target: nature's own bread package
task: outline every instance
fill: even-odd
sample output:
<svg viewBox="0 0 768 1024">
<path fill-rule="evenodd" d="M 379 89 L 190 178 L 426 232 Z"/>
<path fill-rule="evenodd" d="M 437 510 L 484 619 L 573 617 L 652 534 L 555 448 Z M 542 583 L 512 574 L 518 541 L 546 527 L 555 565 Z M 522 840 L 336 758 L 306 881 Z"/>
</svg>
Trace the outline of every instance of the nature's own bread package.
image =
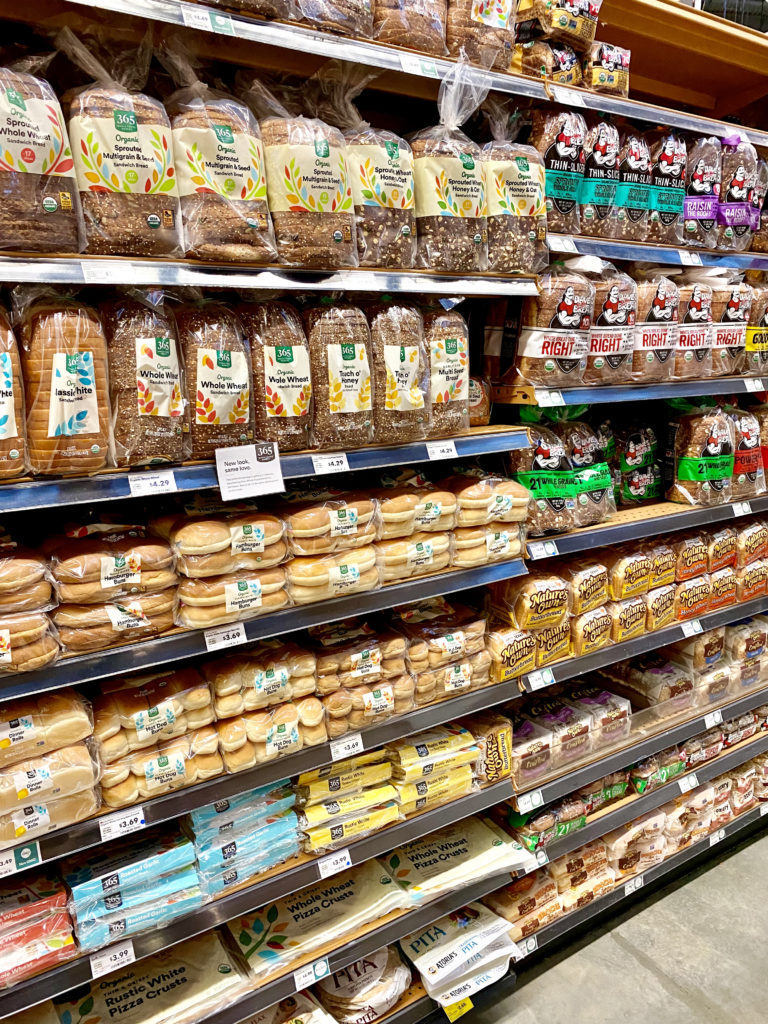
<svg viewBox="0 0 768 1024">
<path fill-rule="evenodd" d="M 505 71 L 509 69 L 515 45 L 515 38 L 513 14 L 515 5 L 513 0 L 498 0 L 492 3 L 478 3 L 473 0 L 448 0 L 446 39 L 449 53 L 454 57 L 459 57 L 463 52 L 472 63 Z"/>
<path fill-rule="evenodd" d="M 533 113 L 530 142 L 539 152 L 544 162 L 546 173 L 546 192 L 547 224 L 550 231 L 578 234 L 580 230 L 580 216 L 579 199 L 585 171 L 585 158 L 584 147 L 587 130 L 586 122 L 578 112 L 567 110 L 535 109 Z"/>
<path fill-rule="evenodd" d="M 84 246 L 85 236 L 79 195 L 70 143 L 59 101 L 50 85 L 41 77 L 49 62 L 49 58 L 26 57 L 0 69 L 0 138 L 2 142 L 2 157 L 0 161 L 0 187 L 3 197 L 3 229 L 0 248 L 31 252 L 79 253 Z"/>
<path fill-rule="evenodd" d="M 88 254 L 153 257 L 183 255 L 182 223 L 170 124 L 162 103 L 140 92 L 146 82 L 151 58 L 151 32 L 145 36 L 136 55 L 121 53 L 106 54 L 106 66 L 66 27 L 56 37 L 57 44 L 95 83 L 75 92 L 69 102 L 69 131 L 86 227 Z"/>
<path fill-rule="evenodd" d="M 374 38 L 381 42 L 414 49 L 437 55 L 444 55 L 446 51 L 446 0 L 380 0 L 374 6 Z"/>
</svg>

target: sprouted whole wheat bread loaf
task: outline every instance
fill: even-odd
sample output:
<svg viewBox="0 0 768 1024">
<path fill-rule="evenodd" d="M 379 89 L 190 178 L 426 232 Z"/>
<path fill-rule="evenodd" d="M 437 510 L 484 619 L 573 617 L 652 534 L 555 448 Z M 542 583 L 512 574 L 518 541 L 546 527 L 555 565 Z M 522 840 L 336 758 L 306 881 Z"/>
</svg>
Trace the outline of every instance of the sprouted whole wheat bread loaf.
<svg viewBox="0 0 768 1024">
<path fill-rule="evenodd" d="M 432 408 L 430 394 L 430 359 L 425 340 L 423 317 L 418 308 L 410 303 L 392 301 L 373 305 L 366 310 L 371 330 L 373 381 L 374 440 L 377 444 L 389 445 L 414 441 L 427 437 L 431 423 Z"/>
</svg>

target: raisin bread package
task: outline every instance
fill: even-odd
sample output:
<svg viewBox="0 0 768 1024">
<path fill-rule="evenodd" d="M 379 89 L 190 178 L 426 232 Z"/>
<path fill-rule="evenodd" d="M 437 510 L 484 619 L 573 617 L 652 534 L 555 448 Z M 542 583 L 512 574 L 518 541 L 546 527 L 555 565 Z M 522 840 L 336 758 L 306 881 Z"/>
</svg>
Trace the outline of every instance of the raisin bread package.
<svg viewBox="0 0 768 1024">
<path fill-rule="evenodd" d="M 766 493 L 766 484 L 762 450 L 760 424 L 754 413 L 734 407 L 727 407 L 726 411 L 733 424 L 735 435 L 734 468 L 732 483 L 732 496 L 735 501 L 756 497 Z"/>
<path fill-rule="evenodd" d="M 743 251 L 749 248 L 756 226 L 752 203 L 752 195 L 757 185 L 758 157 L 754 147 L 740 132 L 722 139 L 722 178 L 717 215 L 717 249 L 731 251 Z"/>
<path fill-rule="evenodd" d="M 553 388 L 582 385 L 589 351 L 589 333 L 594 308 L 595 288 L 585 276 L 567 270 L 560 264 L 554 264 L 547 272 L 537 278 L 538 296 L 526 298 L 523 302 L 520 333 L 517 341 L 516 370 L 520 378 L 527 383 Z"/>
<path fill-rule="evenodd" d="M 516 45 L 510 71 L 530 77 L 549 80 L 557 84 L 577 86 L 581 84 L 582 78 L 580 59 L 571 46 L 560 41 L 535 40 Z"/>
<path fill-rule="evenodd" d="M 717 242 L 717 215 L 722 173 L 722 145 L 717 137 L 700 137 L 688 144 L 687 165 L 687 183 L 684 204 L 684 239 L 686 244 L 714 248 Z"/>
<path fill-rule="evenodd" d="M 265 162 L 258 122 L 246 104 L 225 93 L 214 90 L 198 78 L 188 56 L 177 45 L 174 49 L 165 48 L 160 51 L 159 58 L 180 88 L 166 100 L 166 109 L 171 119 L 174 156 L 180 195 L 186 253 L 190 256 L 208 260 L 257 263 L 274 262 L 276 255 L 274 235 L 268 210 Z"/>
<path fill-rule="evenodd" d="M 666 472 L 668 500 L 685 504 L 709 506 L 726 504 L 731 500 L 735 445 L 735 430 L 730 418 L 718 406 L 710 410 L 689 412 L 670 424 L 667 445 L 667 459 Z"/>
<path fill-rule="evenodd" d="M 687 278 L 681 281 L 679 291 L 679 323 L 673 377 L 678 380 L 706 378 L 712 376 L 712 288 L 705 277 L 698 277 L 692 280 Z"/>
<path fill-rule="evenodd" d="M 435 310 L 425 311 L 424 318 L 425 339 L 429 355 L 430 375 L 431 421 L 430 436 L 439 438 L 467 432 L 469 427 L 469 331 L 467 323 L 456 309 L 446 311 L 439 307 Z"/>
<path fill-rule="evenodd" d="M 618 501 L 621 506 L 631 506 L 660 500 L 663 492 L 663 472 L 660 458 L 661 454 L 655 433 L 651 427 L 637 423 L 631 423 L 616 430 L 616 445 L 619 463 L 620 489 Z"/>
<path fill-rule="evenodd" d="M 562 440 L 550 429 L 535 422 L 528 424 L 530 443 L 528 448 L 508 454 L 510 474 L 531 492 L 533 500 L 527 521 L 529 536 L 536 537 L 551 533 L 561 533 L 573 529 L 577 524 L 574 470 Z M 534 415 L 539 411 L 531 410 Z"/>
<path fill-rule="evenodd" d="M 577 526 L 589 526 L 602 522 L 616 511 L 611 473 L 599 444 L 598 436 L 586 423 L 565 419 L 556 424 L 556 432 L 563 442 L 566 453 L 572 462 L 574 483 L 575 517 Z M 576 412 L 577 406 L 570 410 Z"/>
<path fill-rule="evenodd" d="M 545 198 L 545 172 L 543 160 L 536 149 L 513 141 L 516 131 L 511 125 L 510 106 L 490 97 L 483 106 L 494 139 L 482 148 L 488 200 L 488 270 L 495 272 L 532 274 L 544 268 L 549 257 L 546 239 L 547 221 Z"/>
<path fill-rule="evenodd" d="M 617 128 L 608 120 L 601 119 L 589 125 L 584 145 L 585 169 L 579 192 L 580 230 L 582 234 L 601 237 L 611 237 L 613 224 L 611 214 L 615 205 L 616 194 L 620 178 L 619 159 L 620 142 Z"/>
<path fill-rule="evenodd" d="M 678 335 L 679 289 L 675 282 L 660 271 L 652 270 L 641 274 L 637 283 L 638 295 L 637 320 L 635 327 L 632 360 L 632 379 L 640 384 L 671 380 L 673 376 Z"/>
<path fill-rule="evenodd" d="M 649 231 L 652 177 L 650 148 L 645 137 L 634 129 L 630 128 L 625 131 L 622 137 L 618 157 L 619 174 L 614 197 L 614 203 L 610 216 L 610 236 L 623 241 L 645 241 Z"/>
<path fill-rule="evenodd" d="M 449 53 L 456 58 L 463 53 L 473 63 L 505 72 L 509 70 L 515 43 L 514 25 L 513 20 L 515 0 L 448 0 L 446 39 Z"/>
<path fill-rule="evenodd" d="M 760 376 L 768 371 L 768 283 L 763 279 L 763 275 L 750 272 L 746 275 L 749 280 L 752 293 L 748 323 L 746 331 L 745 356 L 745 375 L 750 376 Z"/>
<path fill-rule="evenodd" d="M 544 160 L 546 175 L 546 200 L 548 227 L 550 231 L 578 234 L 580 230 L 579 198 L 585 171 L 585 156 L 584 147 L 587 130 L 586 122 L 579 113 L 569 110 L 552 111 L 548 108 L 533 110 L 530 142 L 539 152 Z"/>
<path fill-rule="evenodd" d="M 446 37 L 447 0 L 376 0 L 374 7 L 374 37 L 380 42 L 417 50 L 436 55 L 443 55 L 447 52 Z"/>
<path fill-rule="evenodd" d="M 452 272 L 482 272 L 487 268 L 488 254 L 487 212 L 485 180 L 481 148 L 459 130 L 487 95 L 487 88 L 476 84 L 468 64 L 462 60 L 441 81 L 438 99 L 440 125 L 420 131 L 410 137 L 414 159 L 417 228 L 418 236 L 417 265 L 423 268 Z"/>
<path fill-rule="evenodd" d="M 373 392 L 374 442 L 381 445 L 405 443 L 423 439 L 428 436 L 431 423 L 430 374 L 430 357 L 425 341 L 423 317 L 418 308 L 408 302 L 391 301 L 374 304 L 366 310 L 370 328 L 373 359 Z"/>
<path fill-rule="evenodd" d="M 583 73 L 584 87 L 594 92 L 617 96 L 628 96 L 629 88 L 629 75 L 631 51 L 614 45 L 595 41 L 586 53 L 583 60 Z"/>
<path fill-rule="evenodd" d="M 85 241 L 82 213 L 71 148 L 60 104 L 51 86 L 39 76 L 45 69 L 49 59 L 28 57 L 0 69 L 0 133 L 2 137 L 2 152 L 0 156 L 0 191 L 3 214 L 0 246 L 4 249 L 26 252 L 78 253 L 83 249 Z"/>
<path fill-rule="evenodd" d="M 56 37 L 57 45 L 93 80 L 93 84 L 76 91 L 69 104 L 69 131 L 85 221 L 88 254 L 147 257 L 184 255 L 180 204 L 170 122 L 161 102 L 140 92 L 146 81 L 152 54 L 150 27 L 138 50 L 107 54 L 105 65 L 66 27 Z"/>
<path fill-rule="evenodd" d="M 116 462 L 118 466 L 137 466 L 182 461 L 189 456 L 190 411 L 182 353 L 179 345 L 175 320 L 165 301 L 164 293 L 158 289 L 131 289 L 103 305 L 100 310 L 108 345 L 110 397 Z"/>
<path fill-rule="evenodd" d="M 515 16 L 515 31 L 517 42 L 523 42 L 541 36 L 563 40 L 581 51 L 587 49 L 594 41 L 602 0 L 591 0 L 587 3 L 570 0 L 519 0 Z"/>
<path fill-rule="evenodd" d="M 682 244 L 684 239 L 684 200 L 686 188 L 687 150 L 685 139 L 674 131 L 669 130 L 661 133 L 653 143 L 651 150 L 651 171 L 652 175 L 650 216 L 648 242 L 676 245 Z"/>
<path fill-rule="evenodd" d="M 613 265 L 594 257 L 581 257 L 568 262 L 568 267 L 585 274 L 593 283 L 595 290 L 594 312 L 589 334 L 589 353 L 583 379 L 585 384 L 611 384 L 626 383 L 631 381 L 635 322 L 637 314 L 638 293 L 635 281 L 627 275 L 619 272 Z"/>
<path fill-rule="evenodd" d="M 317 119 L 290 112 L 259 79 L 250 79 L 242 84 L 239 93 L 259 120 L 266 164 L 267 198 L 274 228 L 279 261 L 286 264 L 308 267 L 341 267 L 358 266 L 353 195 L 344 139 L 340 131 Z"/>
</svg>

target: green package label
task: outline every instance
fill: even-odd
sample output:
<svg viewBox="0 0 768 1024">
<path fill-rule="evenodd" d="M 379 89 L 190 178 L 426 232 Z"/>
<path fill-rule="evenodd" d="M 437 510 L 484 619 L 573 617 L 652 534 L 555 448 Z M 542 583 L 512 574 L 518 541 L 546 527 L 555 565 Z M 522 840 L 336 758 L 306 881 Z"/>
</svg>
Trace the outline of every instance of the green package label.
<svg viewBox="0 0 768 1024">
<path fill-rule="evenodd" d="M 635 470 L 644 468 L 653 464 L 657 458 L 657 445 L 651 445 L 641 450 L 636 448 L 636 454 L 628 461 L 626 452 L 621 452 L 619 459 L 620 469 L 622 473 L 630 473 Z"/>
<path fill-rule="evenodd" d="M 612 475 L 607 463 L 598 463 L 593 466 L 580 469 L 574 471 L 575 485 L 575 495 L 579 494 L 610 489 L 613 485 Z"/>
<path fill-rule="evenodd" d="M 545 187 L 547 200 L 553 202 L 556 209 L 562 213 L 569 213 L 577 203 L 581 183 L 584 175 L 579 171 L 559 170 L 547 168 L 545 176 Z"/>
<path fill-rule="evenodd" d="M 520 483 L 533 493 L 535 498 L 573 498 L 577 494 L 574 474 L 570 472 L 542 471 L 530 473 L 518 473 L 517 478 Z"/>
<path fill-rule="evenodd" d="M 651 208 L 651 184 L 642 183 L 620 182 L 616 188 L 614 203 L 616 207 L 626 211 L 631 220 L 639 220 L 645 212 Z"/>
<path fill-rule="evenodd" d="M 651 186 L 651 202 L 652 208 L 660 213 L 662 221 L 666 224 L 672 223 L 674 218 L 683 214 L 684 198 L 685 193 L 684 189 L 659 186 Z"/>
<path fill-rule="evenodd" d="M 729 478 L 733 475 L 734 463 L 734 454 L 714 456 L 702 456 L 698 458 L 678 458 L 676 471 L 679 480 L 698 481 L 714 481 Z"/>
<path fill-rule="evenodd" d="M 625 782 L 618 782 L 611 786 L 604 789 L 603 794 L 604 800 L 607 802 L 622 798 L 623 798 L 629 785 Z"/>
<path fill-rule="evenodd" d="M 586 826 L 586 816 L 581 816 L 568 821 L 558 822 L 556 826 L 556 834 L 557 838 L 566 836 L 573 832 L 580 830 Z"/>
<path fill-rule="evenodd" d="M 617 188 L 617 183 L 615 179 L 599 177 L 584 177 L 580 189 L 580 202 L 582 206 L 597 206 L 597 216 L 601 219 L 606 216 L 614 204 Z M 591 211 L 583 210 L 582 215 L 588 220 L 595 215 Z"/>
<path fill-rule="evenodd" d="M 621 504 L 629 504 L 633 502 L 660 498 L 662 493 L 661 478 L 656 474 L 648 474 L 649 480 L 645 486 L 641 478 L 640 481 L 638 475 L 632 474 L 629 478 L 623 479 L 620 494 Z"/>
<path fill-rule="evenodd" d="M 615 439 L 612 435 L 604 439 L 603 435 L 599 435 L 605 458 L 607 462 L 611 462 L 614 458 L 616 453 L 616 444 Z"/>
</svg>

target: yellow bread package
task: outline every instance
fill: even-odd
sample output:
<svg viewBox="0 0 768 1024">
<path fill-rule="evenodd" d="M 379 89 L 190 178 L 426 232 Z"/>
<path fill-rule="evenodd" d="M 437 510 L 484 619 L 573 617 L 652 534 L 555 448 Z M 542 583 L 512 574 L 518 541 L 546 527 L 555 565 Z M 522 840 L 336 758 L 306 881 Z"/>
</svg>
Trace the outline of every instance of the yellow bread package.
<svg viewBox="0 0 768 1024">
<path fill-rule="evenodd" d="M 574 617 L 570 620 L 571 632 L 572 654 L 577 657 L 589 654 L 606 646 L 611 642 L 614 618 L 605 606 L 593 610 Z"/>
<path fill-rule="evenodd" d="M 339 844 L 368 835 L 402 819 L 403 814 L 398 802 L 391 800 L 370 809 L 362 811 L 317 827 L 305 830 L 304 851 L 310 853 L 317 853 L 336 848 Z"/>
<path fill-rule="evenodd" d="M 541 667 L 570 657 L 572 651 L 571 628 L 571 619 L 566 619 L 558 625 L 532 631 L 537 647 L 536 666 Z"/>
<path fill-rule="evenodd" d="M 392 762 L 393 768 L 392 776 L 395 780 L 408 782 L 436 772 L 442 772 L 464 764 L 473 763 L 478 759 L 480 752 L 469 729 L 450 723 L 402 740 L 398 740 L 386 745 L 385 749 L 387 758 Z"/>
<path fill-rule="evenodd" d="M 471 765 L 463 765 L 442 773 L 412 782 L 396 782 L 395 787 L 399 803 L 404 814 L 411 813 L 416 810 L 424 810 L 454 800 L 471 793 L 474 785 L 474 773 Z"/>
<path fill-rule="evenodd" d="M 386 783 L 392 777 L 392 764 L 384 759 L 385 755 L 384 750 L 377 750 L 344 761 L 305 773 L 299 776 L 296 784 L 297 806 L 304 807 L 358 792 L 366 788 Z"/>
<path fill-rule="evenodd" d="M 513 625 L 521 629 L 537 629 L 560 624 L 570 612 L 570 586 L 562 577 L 554 573 L 541 571 L 530 573 L 521 579 L 506 580 L 492 585 L 489 592 L 490 610 Z"/>
<path fill-rule="evenodd" d="M 470 729 L 480 753 L 474 769 L 476 778 L 483 783 L 494 783 L 512 776 L 512 756 L 513 734 L 511 720 L 502 715 L 494 712 L 484 712 L 466 720 L 463 724 Z"/>
<path fill-rule="evenodd" d="M 492 681 L 498 683 L 521 677 L 536 668 L 538 649 L 536 637 L 533 632 L 515 627 L 492 619 L 488 625 L 487 645 L 492 658 L 491 675 Z"/>
<path fill-rule="evenodd" d="M 633 550 L 626 550 L 619 547 L 605 552 L 603 561 L 609 571 L 609 596 L 614 601 L 620 601 L 646 593 L 649 589 L 651 570 L 651 560 L 644 552 Z"/>
<path fill-rule="evenodd" d="M 357 815 L 365 811 L 392 800 L 396 800 L 398 795 L 397 789 L 389 782 L 378 785 L 374 785 L 358 791 L 320 802 L 313 803 L 302 807 L 299 819 L 302 829 L 309 830 L 333 821 Z"/>
<path fill-rule="evenodd" d="M 93 723 L 90 705 L 80 694 L 70 690 L 60 690 L 33 698 L 6 701 L 0 707 L 0 768 L 68 746 L 86 738 L 93 732 Z"/>
<path fill-rule="evenodd" d="M 580 615 L 606 604 L 609 599 L 609 576 L 607 568 L 597 560 L 586 557 L 581 559 L 557 564 L 555 570 L 570 586 L 570 611 L 572 615 Z"/>
</svg>

